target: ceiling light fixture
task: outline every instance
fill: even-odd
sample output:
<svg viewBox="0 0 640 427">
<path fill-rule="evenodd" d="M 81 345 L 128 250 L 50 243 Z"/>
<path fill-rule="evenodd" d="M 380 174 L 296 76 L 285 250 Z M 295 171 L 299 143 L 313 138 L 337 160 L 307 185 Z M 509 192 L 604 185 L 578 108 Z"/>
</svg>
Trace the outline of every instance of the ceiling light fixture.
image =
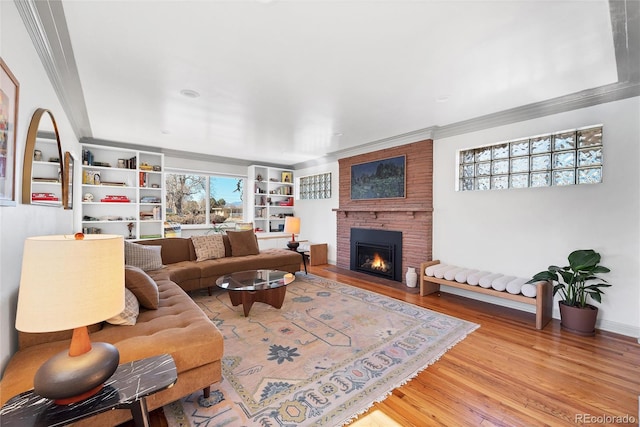
<svg viewBox="0 0 640 427">
<path fill-rule="evenodd" d="M 200 95 L 197 91 L 189 89 L 184 89 L 180 91 L 180 94 L 186 97 L 191 98 L 196 98 L 200 97 Z"/>
</svg>

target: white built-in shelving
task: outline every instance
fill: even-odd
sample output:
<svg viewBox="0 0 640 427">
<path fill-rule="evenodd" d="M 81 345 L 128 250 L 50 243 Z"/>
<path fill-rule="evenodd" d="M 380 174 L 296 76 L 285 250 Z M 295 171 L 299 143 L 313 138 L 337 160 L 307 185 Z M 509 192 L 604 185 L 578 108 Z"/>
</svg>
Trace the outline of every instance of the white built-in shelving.
<svg viewBox="0 0 640 427">
<path fill-rule="evenodd" d="M 294 216 L 294 178 L 292 170 L 265 166 L 251 165 L 248 170 L 248 187 L 246 192 L 248 196 L 248 202 L 249 220 L 252 221 L 257 232 L 271 233 L 283 231 L 286 216 Z"/>
<path fill-rule="evenodd" d="M 85 233 L 121 234 L 126 238 L 141 239 L 164 237 L 165 194 L 163 174 L 164 166 L 164 154 L 87 144 L 82 146 L 82 226 Z M 123 201 L 107 201 L 121 199 Z"/>
</svg>

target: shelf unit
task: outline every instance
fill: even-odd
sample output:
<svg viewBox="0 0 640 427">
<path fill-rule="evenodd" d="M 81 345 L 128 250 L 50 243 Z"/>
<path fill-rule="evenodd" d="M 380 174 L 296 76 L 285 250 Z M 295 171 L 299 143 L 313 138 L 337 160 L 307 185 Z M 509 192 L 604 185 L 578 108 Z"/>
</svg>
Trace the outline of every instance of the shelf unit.
<svg viewBox="0 0 640 427">
<path fill-rule="evenodd" d="M 294 181 L 293 170 L 256 165 L 251 165 L 248 169 L 248 176 L 249 188 L 252 192 L 248 202 L 248 212 L 255 229 L 259 232 L 269 233 L 282 232 L 286 216 L 294 216 Z"/>
<path fill-rule="evenodd" d="M 91 234 L 98 233 L 119 234 L 128 239 L 138 239 L 164 237 L 165 195 L 163 174 L 164 166 L 164 154 L 87 144 L 82 144 L 82 222 L 83 232 Z M 125 197 L 129 201 L 118 201 L 118 197 Z M 130 238 L 129 223 L 133 225 Z M 116 201 L 108 201 L 108 196 L 116 196 L 111 198 Z"/>
<path fill-rule="evenodd" d="M 57 141 L 54 136 L 50 138 L 41 136 L 37 136 L 34 151 L 34 159 L 32 163 L 31 192 L 31 204 L 37 205 L 58 206 L 62 206 L 62 190 L 60 162 Z M 42 194 L 50 194 L 58 200 L 39 200 L 32 198 L 35 193 Z M 36 158 L 36 152 L 40 153 Z M 48 161 L 51 159 L 57 159 L 54 161 Z"/>
</svg>

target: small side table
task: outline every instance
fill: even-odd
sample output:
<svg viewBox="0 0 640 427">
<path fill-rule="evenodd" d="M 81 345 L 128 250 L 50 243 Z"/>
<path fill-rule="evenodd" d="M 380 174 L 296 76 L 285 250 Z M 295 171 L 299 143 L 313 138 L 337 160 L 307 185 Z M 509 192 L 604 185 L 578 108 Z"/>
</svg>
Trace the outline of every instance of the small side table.
<svg viewBox="0 0 640 427">
<path fill-rule="evenodd" d="M 66 406 L 56 405 L 53 401 L 34 394 L 32 390 L 20 394 L 11 398 L 0 410 L 0 417 L 3 427 L 13 426 L 20 427 L 47 427 L 64 426 L 88 417 L 113 409 L 130 409 L 136 426 L 143 427 L 149 427 L 148 411 L 145 397 L 170 387 L 177 381 L 177 373 L 175 364 L 171 355 L 164 354 L 119 365 L 116 371 L 99 393 L 92 397 L 77 403 Z"/>
<path fill-rule="evenodd" d="M 296 248 L 297 249 L 286 248 L 292 251 L 296 252 L 300 254 L 302 258 L 305 272 L 305 274 L 309 274 L 307 272 L 307 253 L 304 251 L 299 250 Z"/>
</svg>

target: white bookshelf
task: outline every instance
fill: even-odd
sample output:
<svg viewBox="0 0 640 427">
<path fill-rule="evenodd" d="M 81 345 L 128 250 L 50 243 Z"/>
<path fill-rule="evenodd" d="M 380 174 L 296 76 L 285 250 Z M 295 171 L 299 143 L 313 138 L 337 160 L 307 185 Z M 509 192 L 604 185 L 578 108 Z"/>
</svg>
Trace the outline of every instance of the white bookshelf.
<svg viewBox="0 0 640 427">
<path fill-rule="evenodd" d="M 164 154 L 87 144 L 83 144 L 81 185 L 82 211 L 82 226 L 85 233 L 119 234 L 130 239 L 128 224 L 133 224 L 132 239 L 156 238 L 164 236 L 165 194 L 163 174 L 164 166 Z M 124 197 L 129 201 L 107 201 L 109 196 Z"/>
<path fill-rule="evenodd" d="M 285 217 L 294 215 L 294 170 L 256 165 L 251 165 L 248 169 L 248 187 L 246 192 L 248 196 L 248 206 L 249 220 L 253 222 L 254 226 L 258 233 L 281 233 L 284 226 Z"/>
</svg>

